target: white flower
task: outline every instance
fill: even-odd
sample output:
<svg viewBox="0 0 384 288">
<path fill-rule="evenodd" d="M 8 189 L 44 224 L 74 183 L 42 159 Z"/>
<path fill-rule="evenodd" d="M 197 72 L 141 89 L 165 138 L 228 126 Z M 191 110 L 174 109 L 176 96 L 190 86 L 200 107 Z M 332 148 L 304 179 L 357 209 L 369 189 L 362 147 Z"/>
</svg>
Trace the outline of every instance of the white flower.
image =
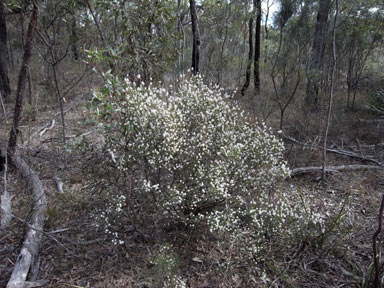
<svg viewBox="0 0 384 288">
<path fill-rule="evenodd" d="M 290 206 L 285 204 L 284 197 L 273 203 L 268 199 L 268 190 L 272 188 L 277 180 L 288 176 L 289 170 L 283 158 L 284 145 L 265 124 L 258 126 L 248 122 L 242 110 L 233 103 L 229 103 L 222 88 L 206 86 L 200 76 L 186 80 L 182 80 L 172 92 L 162 89 L 144 85 L 136 86 L 128 80 L 121 82 L 117 79 L 110 81 L 118 84 L 113 85 L 106 83 L 106 88 L 95 103 L 95 116 L 103 126 L 106 148 L 117 156 L 118 166 L 121 171 L 128 171 L 133 168 L 139 171 L 135 177 L 137 191 L 155 203 L 165 215 L 178 221 L 184 221 L 191 225 L 200 221 L 206 221 L 212 230 L 235 235 L 255 235 L 255 243 L 251 245 L 253 251 L 261 251 L 260 244 L 266 233 L 271 233 L 277 231 L 290 221 L 294 212 Z M 126 199 L 122 197 L 111 197 L 112 205 L 107 210 L 104 218 L 106 223 L 116 215 L 124 212 Z M 116 243 L 120 243 L 119 234 L 113 234 Z"/>
</svg>

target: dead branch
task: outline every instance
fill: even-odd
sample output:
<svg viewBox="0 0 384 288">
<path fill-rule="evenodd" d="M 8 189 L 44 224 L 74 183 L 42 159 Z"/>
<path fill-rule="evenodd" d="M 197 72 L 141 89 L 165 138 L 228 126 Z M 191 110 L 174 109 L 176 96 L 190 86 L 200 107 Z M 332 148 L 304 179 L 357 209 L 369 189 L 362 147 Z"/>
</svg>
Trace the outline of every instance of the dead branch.
<svg viewBox="0 0 384 288">
<path fill-rule="evenodd" d="M 384 165 L 383 164 L 383 163 L 379 161 L 368 156 L 363 156 L 351 151 L 345 150 L 329 149 L 328 147 L 327 151 L 333 153 L 341 155 L 346 156 L 357 159 L 361 159 L 360 160 L 374 163 L 380 166 Z"/>
<path fill-rule="evenodd" d="M 54 176 L 56 177 L 53 177 L 54 182 L 55 181 L 57 188 L 59 194 L 63 194 L 64 193 L 63 188 L 63 182 L 60 177 Z"/>
<path fill-rule="evenodd" d="M 358 120 L 360 123 L 369 124 L 375 124 L 384 123 L 384 119 L 360 119 Z"/>
<path fill-rule="evenodd" d="M 35 271 L 34 267 L 37 263 L 38 255 L 42 234 L 45 216 L 46 206 L 46 195 L 42 183 L 34 170 L 32 170 L 24 160 L 19 156 L 15 154 L 14 158 L 12 162 L 16 167 L 26 181 L 33 195 L 33 204 L 31 219 L 22 248 L 19 255 L 9 281 L 6 288 L 37 287 L 45 285 L 48 281 L 40 281 L 32 282 L 26 281 L 30 271 Z"/>
<path fill-rule="evenodd" d="M 363 156 L 359 154 L 352 151 L 346 150 L 342 150 L 327 148 L 326 151 L 328 152 L 337 154 L 350 157 L 351 158 L 359 159 L 360 160 L 369 162 L 374 163 L 379 166 L 383 166 L 383 163 L 369 156 Z M 314 149 L 319 149 L 322 147 L 315 146 L 314 148 L 313 146 L 309 147 L 308 145 L 297 140 L 291 137 L 284 135 L 283 134 L 284 139 L 288 140 L 292 142 L 300 145 L 307 148 Z"/>
<path fill-rule="evenodd" d="M 343 171 L 348 171 L 369 170 L 384 170 L 384 166 L 366 165 L 343 165 L 339 166 L 329 166 L 325 168 L 325 172 L 330 173 L 335 173 Z M 290 173 L 291 177 L 317 172 L 321 172 L 322 171 L 322 167 L 312 166 L 310 167 L 304 167 L 296 168 L 292 169 Z"/>
<path fill-rule="evenodd" d="M 51 123 L 44 128 L 39 131 L 39 136 L 42 137 L 46 131 L 47 131 L 53 128 L 55 124 L 55 119 L 53 119 L 49 122 Z"/>
</svg>

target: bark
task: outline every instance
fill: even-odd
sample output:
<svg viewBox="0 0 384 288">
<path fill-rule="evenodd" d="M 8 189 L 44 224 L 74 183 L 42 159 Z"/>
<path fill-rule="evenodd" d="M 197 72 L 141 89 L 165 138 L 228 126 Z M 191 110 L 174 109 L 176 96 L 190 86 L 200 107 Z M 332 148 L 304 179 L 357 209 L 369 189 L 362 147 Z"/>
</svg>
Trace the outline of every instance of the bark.
<svg viewBox="0 0 384 288">
<path fill-rule="evenodd" d="M 196 5 L 195 0 L 190 0 L 190 10 L 192 25 L 193 42 L 192 57 L 192 73 L 195 75 L 199 73 L 199 62 L 200 46 L 201 44 L 199 27 L 196 9 Z"/>
<path fill-rule="evenodd" d="M 254 88 L 256 93 L 259 93 L 260 89 L 260 57 L 261 35 L 261 15 L 262 17 L 261 10 L 261 0 L 254 0 L 254 5 L 256 13 L 256 17 L 255 38 L 255 44 L 254 71 Z"/>
<path fill-rule="evenodd" d="M 6 101 L 8 100 L 11 91 L 10 86 L 10 82 L 8 76 L 9 55 L 7 47 L 7 33 L 6 20 L 4 10 L 4 5 L 2 1 L 0 4 L 0 89 L 1 97 Z"/>
<path fill-rule="evenodd" d="M 321 73 L 323 68 L 326 43 L 326 38 L 328 30 L 328 20 L 332 2 L 331 0 L 319 0 L 319 8 L 316 21 L 315 27 L 313 44 L 312 51 L 312 57 L 309 68 L 309 73 L 307 83 L 306 99 L 307 109 L 309 110 L 316 109 L 318 105 L 319 99 L 319 93 L 321 82 Z"/>
<path fill-rule="evenodd" d="M 23 59 L 19 73 L 18 82 L 16 93 L 16 100 L 15 104 L 13 124 L 10 132 L 10 136 L 8 144 L 8 153 L 11 157 L 15 153 L 16 145 L 17 145 L 18 129 L 21 118 L 23 108 L 24 92 L 25 84 L 27 76 L 27 71 L 31 56 L 32 56 L 32 45 L 36 27 L 37 23 L 38 13 L 38 5 L 36 1 L 33 1 L 33 8 L 25 42 Z"/>
<path fill-rule="evenodd" d="M 241 93 L 244 97 L 245 92 L 248 88 L 250 83 L 251 72 L 251 68 L 253 55 L 253 18 L 250 18 L 248 23 L 249 37 L 249 48 L 248 61 L 246 69 L 246 77 L 245 82 L 241 90 Z"/>
</svg>

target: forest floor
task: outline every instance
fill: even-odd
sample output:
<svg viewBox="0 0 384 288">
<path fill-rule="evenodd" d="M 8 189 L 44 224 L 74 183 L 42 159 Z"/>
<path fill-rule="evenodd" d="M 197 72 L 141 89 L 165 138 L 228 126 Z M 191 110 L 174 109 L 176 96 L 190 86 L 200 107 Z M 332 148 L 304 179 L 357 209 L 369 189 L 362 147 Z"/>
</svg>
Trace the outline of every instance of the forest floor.
<svg viewBox="0 0 384 288">
<path fill-rule="evenodd" d="M 165 274 L 174 273 L 190 287 L 367 287 L 373 276 L 372 237 L 378 226 L 377 217 L 384 186 L 384 171 L 366 170 L 329 174 L 325 181 L 319 181 L 320 174 L 310 174 L 285 180 L 278 189 L 288 190 L 292 195 L 301 197 L 310 208 L 324 219 L 326 232 L 317 238 L 303 238 L 287 243 L 270 243 L 268 254 L 255 270 L 250 263 L 237 258 L 231 247 L 223 248 L 217 244 L 217 240 L 204 226 L 191 229 L 166 229 L 156 221 L 156 213 L 143 215 L 139 206 L 130 206 L 131 210 L 127 216 L 132 224 L 124 228 L 124 245 L 115 245 L 99 226 L 95 224 L 98 208 L 103 205 L 110 189 L 123 189 L 127 183 L 122 183 L 120 178 L 115 180 L 116 186 L 112 188 L 113 170 L 107 166 L 106 156 L 101 151 L 100 144 L 102 137 L 88 120 L 87 114 L 80 103 L 75 100 L 65 106 L 66 132 L 66 151 L 64 156 L 60 113 L 46 109 L 39 112 L 38 117 L 26 116 L 21 127 L 22 135 L 19 148 L 31 167 L 36 170 L 45 187 L 48 199 L 48 205 L 44 236 L 40 249 L 40 279 L 50 280 L 49 287 L 167 287 Z M 329 142 L 330 146 L 364 155 L 371 155 L 380 162 L 384 162 L 384 123 L 364 123 L 358 120 L 356 113 L 350 112 L 338 125 L 333 127 Z M 14 220 L 9 228 L 0 232 L 0 287 L 4 287 L 11 273 L 22 243 L 25 226 L 22 221 Z M 319 140 L 302 139 L 306 146 L 286 140 L 286 155 L 291 167 L 320 166 L 322 150 L 316 148 Z M 19 219 L 29 219 L 31 197 L 25 184 L 15 171 L 10 170 L 7 176 L 7 190 L 15 196 L 13 200 L 13 212 Z M 154 265 L 154 259 L 159 260 L 159 250 L 166 245 L 172 246 L 178 262 L 170 268 L 166 263 Z M 368 164 L 354 158 L 328 153 L 328 164 L 333 165 Z M 8 138 L 9 124 L 0 128 L 0 144 L 4 148 Z M 58 193 L 54 176 L 63 180 L 63 194 Z M 40 130 L 49 124 L 53 118 L 56 125 L 40 136 Z M 294 124 L 284 132 L 291 137 L 297 136 Z M 384 236 L 379 234 L 378 243 L 383 243 Z M 132 203 L 139 200 L 133 197 L 128 200 Z M 0 186 L 5 184 L 1 175 Z M 287 123 L 295 123 L 290 118 Z"/>
</svg>

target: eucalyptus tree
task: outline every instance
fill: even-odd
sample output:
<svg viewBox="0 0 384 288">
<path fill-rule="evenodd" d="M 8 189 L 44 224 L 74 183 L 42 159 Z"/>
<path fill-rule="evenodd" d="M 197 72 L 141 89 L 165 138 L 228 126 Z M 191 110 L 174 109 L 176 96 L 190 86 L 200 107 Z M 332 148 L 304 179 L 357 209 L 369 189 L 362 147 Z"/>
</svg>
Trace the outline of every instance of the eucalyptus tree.
<svg viewBox="0 0 384 288">
<path fill-rule="evenodd" d="M 261 5 L 261 0 L 254 0 L 253 2 L 256 13 L 255 34 L 255 46 L 254 67 L 254 85 L 256 93 L 259 93 L 260 89 L 260 58 L 261 36 L 261 20 L 262 16 Z"/>
<path fill-rule="evenodd" d="M 24 53 L 18 77 L 18 81 L 16 93 L 16 98 L 14 112 L 14 116 L 13 123 L 11 128 L 10 133 L 8 144 L 8 150 L 7 152 L 12 158 L 16 150 L 17 142 L 19 132 L 19 126 L 21 119 L 23 109 L 24 95 L 24 91 L 28 66 L 30 62 L 32 54 L 32 49 L 37 23 L 39 12 L 39 8 L 37 0 L 32 1 L 33 6 L 27 33 L 25 41 L 24 49 Z"/>
<path fill-rule="evenodd" d="M 318 8 L 316 19 L 314 27 L 313 38 L 313 44 L 311 54 L 311 58 L 308 71 L 307 78 L 306 105 L 307 103 L 307 114 L 310 110 L 318 108 L 321 84 L 323 76 L 322 73 L 324 66 L 324 59 L 327 40 L 329 21 L 329 16 L 331 9 L 332 4 L 332 0 L 319 0 L 317 4 Z"/>
<path fill-rule="evenodd" d="M 234 74 L 239 72 L 237 68 L 241 63 L 243 55 L 244 42 L 243 33 L 238 32 L 244 30 L 244 19 L 248 19 L 248 1 L 242 0 L 222 1 L 204 0 L 199 2 L 196 6 L 199 21 L 201 46 L 200 47 L 200 63 L 199 67 L 200 73 L 211 81 L 225 86 L 239 80 L 234 78 Z M 192 47 L 192 39 L 187 38 L 188 46 Z M 192 35 L 192 31 L 188 34 Z"/>
<path fill-rule="evenodd" d="M 193 42 L 192 53 L 192 71 L 195 75 L 200 72 L 199 71 L 200 50 L 201 41 L 200 40 L 200 29 L 199 27 L 195 0 L 189 0 L 190 6 L 191 23 L 192 27 Z"/>
<path fill-rule="evenodd" d="M 339 34 L 338 38 L 344 40 L 339 42 L 339 46 L 342 64 L 340 68 L 347 87 L 347 108 L 354 109 L 356 94 L 360 83 L 364 77 L 364 72 L 370 59 L 376 49 L 381 47 L 384 34 L 383 29 L 384 25 L 383 14 L 383 7 L 378 5 L 376 1 L 367 1 L 355 0 L 344 4 L 340 14 Z"/>
<path fill-rule="evenodd" d="M 253 12 L 250 16 L 248 22 L 248 31 L 249 35 L 248 39 L 249 47 L 248 60 L 246 70 L 246 76 L 244 84 L 241 90 L 241 94 L 244 95 L 250 84 L 251 73 L 252 59 L 253 61 L 254 83 L 254 88 L 256 93 L 259 93 L 260 89 L 260 58 L 261 36 L 261 20 L 262 16 L 261 5 L 261 0 L 253 0 Z M 253 29 L 253 24 L 255 21 L 255 29 Z M 255 31 L 254 35 L 254 43 L 253 40 L 253 31 Z"/>
<path fill-rule="evenodd" d="M 298 89 L 302 76 L 302 71 L 305 64 L 305 56 L 308 46 L 306 41 L 300 41 L 303 37 L 303 32 L 302 28 L 304 24 L 306 9 L 299 10 L 299 2 L 294 0 L 280 0 L 280 9 L 275 16 L 275 24 L 278 28 L 278 34 L 271 33 L 277 43 L 277 47 L 272 53 L 272 61 L 270 73 L 274 91 L 274 96 L 273 101 L 277 102 L 280 112 L 280 129 L 283 128 L 285 112 L 288 107 L 293 101 Z"/>
<path fill-rule="evenodd" d="M 335 80 L 335 72 L 337 63 L 336 40 L 336 30 L 339 11 L 339 4 L 338 0 L 335 0 L 335 12 L 333 24 L 332 35 L 332 60 L 330 76 L 330 84 L 329 99 L 327 115 L 326 126 L 324 130 L 323 144 L 323 148 L 322 171 L 322 179 L 325 179 L 326 166 L 327 144 L 329 128 L 331 123 L 332 108 L 333 104 Z"/>
<path fill-rule="evenodd" d="M 244 97 L 245 93 L 245 92 L 248 88 L 250 83 L 251 74 L 251 70 L 253 55 L 254 48 L 253 47 L 253 24 L 254 20 L 253 17 L 250 17 L 248 21 L 248 36 L 249 34 L 248 41 L 249 48 L 248 51 L 248 59 L 247 63 L 245 76 L 245 80 L 244 84 L 241 89 L 241 93 Z"/>
<path fill-rule="evenodd" d="M 89 12 L 87 16 L 89 21 L 93 22 L 100 39 L 100 46 L 88 50 L 88 55 L 94 60 L 99 60 L 109 63 L 104 69 L 111 69 L 115 74 L 126 75 L 132 80 L 143 82 L 148 84 L 151 80 L 161 79 L 163 74 L 170 71 L 176 61 L 177 51 L 176 39 L 180 36 L 175 28 L 177 18 L 175 14 L 177 2 L 171 1 L 132 0 L 133 1 L 121 0 L 114 1 L 104 0 L 87 0 L 87 7 Z"/>
</svg>

